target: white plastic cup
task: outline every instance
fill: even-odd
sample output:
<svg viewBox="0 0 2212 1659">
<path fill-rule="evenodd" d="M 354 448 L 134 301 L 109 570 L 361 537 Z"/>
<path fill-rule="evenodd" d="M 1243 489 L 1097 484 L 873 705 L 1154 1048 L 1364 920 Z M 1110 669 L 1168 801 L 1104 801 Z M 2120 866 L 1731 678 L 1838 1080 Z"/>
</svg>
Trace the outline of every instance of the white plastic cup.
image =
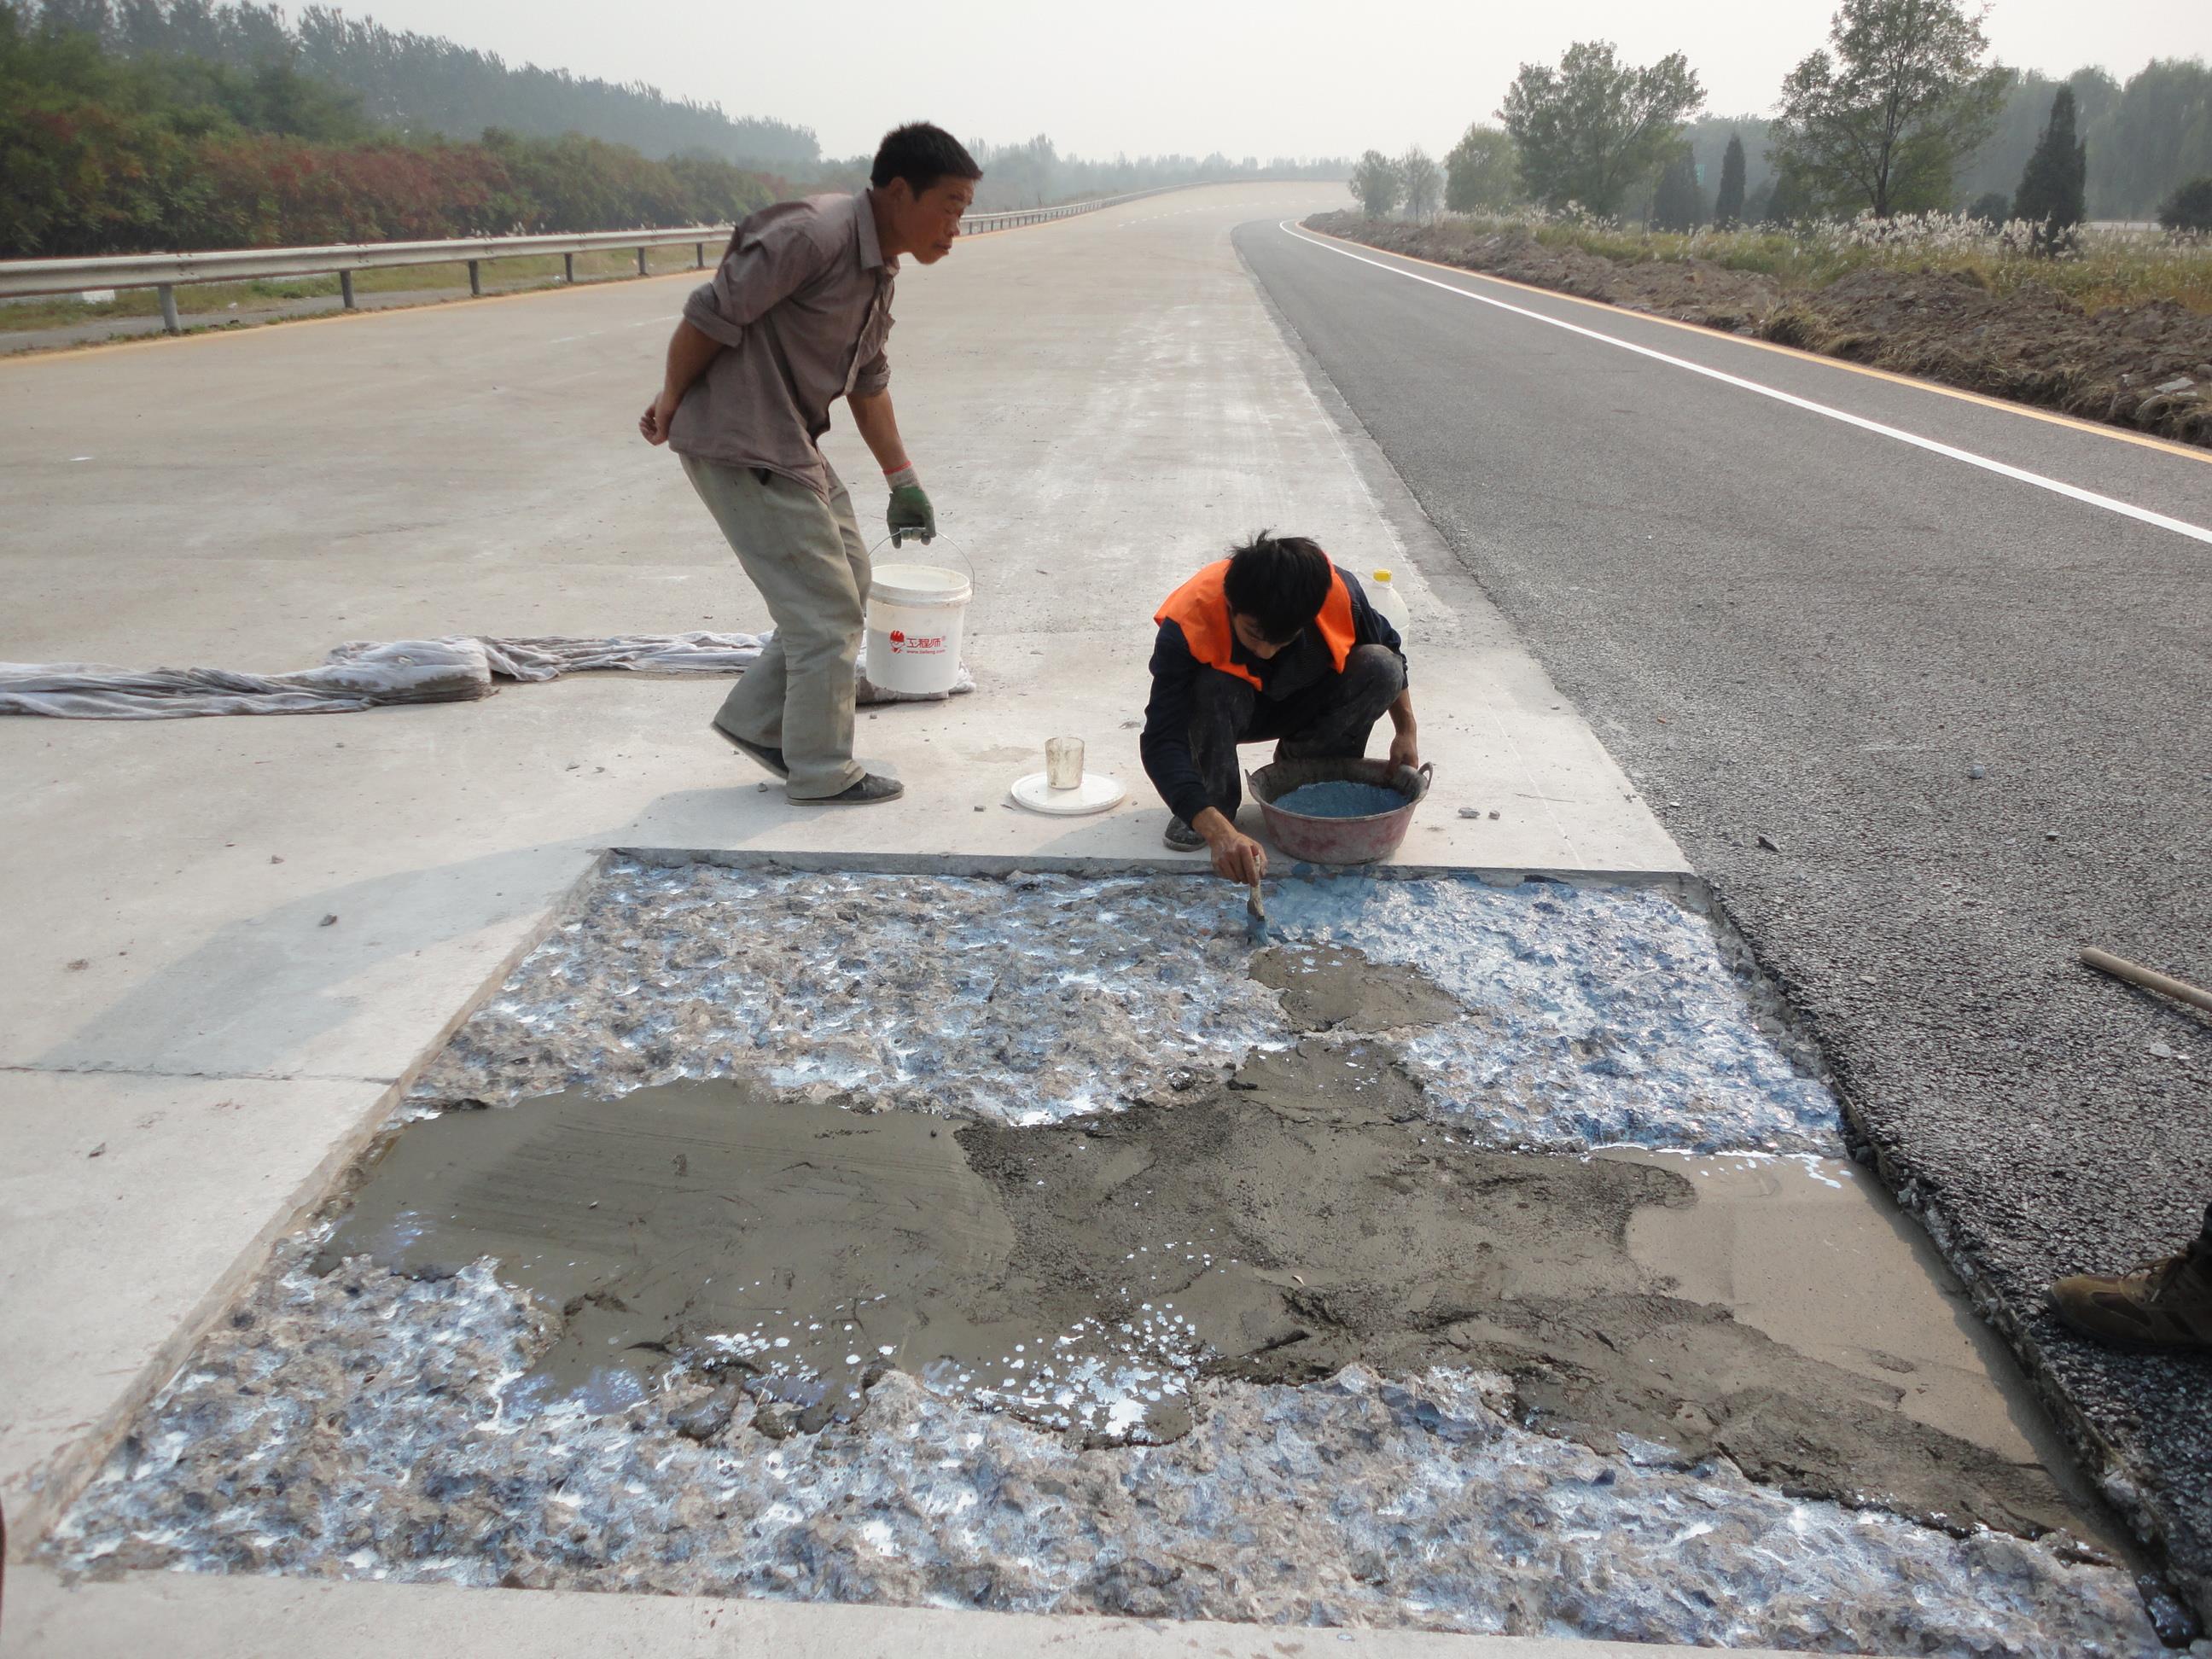
<svg viewBox="0 0 2212 1659">
<path fill-rule="evenodd" d="M 1048 740 L 1045 748 L 1048 787 L 1055 791 L 1070 791 L 1081 787 L 1084 775 L 1085 745 L 1079 738 L 1057 737 Z"/>
</svg>

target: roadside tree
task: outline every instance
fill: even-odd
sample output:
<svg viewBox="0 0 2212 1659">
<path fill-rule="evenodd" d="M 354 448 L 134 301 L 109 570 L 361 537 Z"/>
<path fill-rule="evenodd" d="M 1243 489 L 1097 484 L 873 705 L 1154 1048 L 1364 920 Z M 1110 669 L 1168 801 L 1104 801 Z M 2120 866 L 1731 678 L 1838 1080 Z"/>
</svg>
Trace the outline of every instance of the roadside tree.
<svg viewBox="0 0 2212 1659">
<path fill-rule="evenodd" d="M 1365 152 L 1353 168 L 1349 182 L 1352 193 L 1360 203 L 1364 216 L 1372 220 L 1388 216 L 1403 196 L 1403 183 L 1396 164 L 1377 149 Z"/>
<path fill-rule="evenodd" d="M 2001 227 L 2012 216 L 2010 198 L 2001 191 L 1988 191 L 1977 198 L 1968 210 L 1967 216 L 1990 228 Z"/>
<path fill-rule="evenodd" d="M 1681 233 L 1695 229 L 1702 216 L 1702 204 L 1693 155 L 1686 145 L 1682 145 L 1667 164 L 1661 175 L 1653 200 L 1651 223 L 1658 230 Z"/>
<path fill-rule="evenodd" d="M 1443 175 L 1435 161 L 1418 144 L 1408 150 L 1397 164 L 1401 184 L 1404 204 L 1410 216 L 1423 221 L 1433 215 L 1441 199 Z"/>
<path fill-rule="evenodd" d="M 1966 0 L 1845 0 L 1832 21 L 1831 47 L 1811 53 L 1785 78 L 1775 132 L 1775 149 L 1820 205 L 1849 210 L 1869 210 L 1878 217 L 1942 205 L 1948 200 L 1954 171 L 1990 131 L 2002 108 L 2010 76 L 1982 62 L 1988 47 L 1979 9 L 1969 12 Z"/>
<path fill-rule="evenodd" d="M 1743 221 L 1746 190 L 1746 156 L 1740 135 L 1732 134 L 1724 153 L 1713 214 L 1714 224 L 1720 229 L 1735 228 Z"/>
<path fill-rule="evenodd" d="M 2016 217 L 2036 222 L 2054 233 L 2081 224 L 2086 216 L 2087 145 L 2076 138 L 2076 100 L 2071 87 L 2061 87 L 2054 96 L 2048 121 L 2024 171 L 2013 205 Z"/>
<path fill-rule="evenodd" d="M 1571 45 L 1558 66 L 1522 64 L 1498 112 L 1519 152 L 1522 180 L 1534 198 L 1556 209 L 1574 203 L 1597 215 L 1611 215 L 1632 185 L 1646 178 L 1672 154 L 1685 119 L 1703 105 L 1703 89 L 1682 54 L 1675 53 L 1643 68 L 1621 64 L 1611 42 L 1595 41 Z"/>
<path fill-rule="evenodd" d="M 2184 183 L 2160 208 L 2159 223 L 2170 232 L 2212 232 L 2212 175 L 2205 175 Z"/>
<path fill-rule="evenodd" d="M 1446 157 L 1445 206 L 1454 212 L 1473 212 L 1510 206 L 1521 198 L 1519 157 L 1511 136 L 1498 128 L 1478 123 L 1471 125 Z"/>
<path fill-rule="evenodd" d="M 1759 222 L 1771 223 L 1788 228 L 1817 216 L 1816 206 L 1796 172 L 1786 164 L 1778 169 L 1758 219 Z"/>
</svg>

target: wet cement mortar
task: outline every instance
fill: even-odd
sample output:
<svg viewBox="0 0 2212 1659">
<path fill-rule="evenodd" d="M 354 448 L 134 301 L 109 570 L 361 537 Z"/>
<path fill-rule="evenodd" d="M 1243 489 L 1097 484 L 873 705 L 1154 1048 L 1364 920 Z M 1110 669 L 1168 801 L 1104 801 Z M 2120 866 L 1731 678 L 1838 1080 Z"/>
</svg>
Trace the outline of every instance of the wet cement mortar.
<svg viewBox="0 0 2212 1659">
<path fill-rule="evenodd" d="M 1659 1102 L 1681 1112 L 1677 1144 L 1814 1136 L 1802 1085 L 1729 983 L 1703 924 L 1662 897 L 1432 883 L 1287 884 L 1269 902 L 1279 944 L 1255 954 L 1233 914 L 1190 883 L 930 882 L 617 867 L 577 923 L 526 964 L 497 1001 L 462 1036 L 434 1075 L 478 1103 L 503 1079 L 635 1055 L 631 1089 L 441 1112 L 391 1137 L 325 1222 L 289 1243 L 148 1413 L 59 1530 L 51 1553 L 72 1571 L 161 1567 L 1528 1632 L 1901 1653 L 2135 1654 L 2159 1650 L 2129 1579 L 2071 1540 L 2047 1477 L 1897 1415 L 1898 1393 L 1803 1356 L 1646 1276 L 1624 1245 L 1638 1208 L 1694 1205 L 1689 1182 L 1649 1164 L 1531 1153 L 1571 1122 L 1630 1122 L 1668 1145 Z M 961 1040 L 921 1065 L 920 1024 L 846 1047 L 833 1082 L 788 1053 L 793 994 L 726 981 L 716 1014 L 642 1016 L 657 963 L 631 961 L 654 916 L 693 915 L 726 942 L 811 915 L 837 919 L 792 952 L 823 975 L 958 901 L 971 921 L 904 953 Z M 1149 958 L 1175 1018 L 1125 996 L 1093 1028 L 1103 1075 L 1024 1097 L 1009 1056 L 1066 994 L 1072 1024 L 1103 988 L 1080 968 L 1114 912 L 1157 923 Z M 737 1006 L 770 1030 L 716 1083 L 653 1077 L 672 1027 L 744 1051 Z M 1580 980 L 1613 906 L 1645 978 L 1607 998 Z M 1565 1048 L 1613 1106 L 1529 1110 Z M 1626 1005 L 1646 1022 L 1673 1016 L 1674 1059 L 1589 1036 Z M 902 1109 L 915 1086 L 981 1107 L 960 1120 Z M 1455 951 L 1422 934 L 1423 906 L 1446 908 Z M 1165 1028 L 1184 1042 L 1164 1071 L 1141 1034 Z M 1544 1018 L 1505 1018 L 1501 975 Z M 648 1043 L 578 1027 L 597 1008 Z M 550 985 L 574 996 L 566 1020 L 543 1014 Z"/>
</svg>

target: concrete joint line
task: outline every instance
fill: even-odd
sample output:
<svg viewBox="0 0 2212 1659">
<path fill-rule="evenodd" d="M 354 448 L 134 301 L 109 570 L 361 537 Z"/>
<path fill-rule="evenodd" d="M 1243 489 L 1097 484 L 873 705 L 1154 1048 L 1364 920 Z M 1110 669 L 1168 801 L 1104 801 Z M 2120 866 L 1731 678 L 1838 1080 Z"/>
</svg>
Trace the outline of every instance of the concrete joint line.
<svg viewBox="0 0 2212 1659">
<path fill-rule="evenodd" d="M 0 1073 L 114 1076 L 181 1080 L 310 1082 L 368 1085 L 384 1088 L 398 1080 L 396 1077 L 259 1071 L 234 1072 L 184 1071 L 92 1064 L 64 1065 L 34 1063 L 0 1063 Z"/>
<path fill-rule="evenodd" d="M 1346 462 L 1404 561 L 1432 574 L 1409 542 L 1409 531 L 1426 532 L 1422 538 L 1446 562 L 1456 568 L 1457 559 L 1426 517 L 1413 491 L 1342 397 L 1257 274 L 1239 252 L 1239 262 L 1260 301 L 1300 368 L 1309 394 Z M 1545 793 L 1532 762 L 1494 703 L 1486 699 L 1480 708 L 1493 738 L 1510 757 L 1527 787 L 1528 797 L 1538 802 L 1545 819 L 1579 865 L 1585 854 L 1565 820 L 1554 808 L 1559 803 Z M 1400 499 L 1391 503 L 1383 499 L 1385 489 Z"/>
<path fill-rule="evenodd" d="M 2211 530 L 1915 434 L 1747 379 L 1509 302 L 1378 259 L 1358 254 L 1307 233 L 1284 220 L 1277 227 L 1294 239 L 1401 277 L 1658 362 L 1831 419 L 2212 546 Z"/>
<path fill-rule="evenodd" d="M 1214 881 L 1210 869 L 1185 860 L 1043 854 L 812 852 L 796 849 L 712 848 L 623 846 L 609 848 L 610 855 L 659 866 L 698 864 L 738 869 L 1001 878 L 1018 873 L 1049 873 L 1083 878 L 1106 878 L 1128 875 L 1184 877 L 1194 883 Z M 1490 866 L 1389 862 L 1367 866 L 1315 868 L 1314 880 L 1413 881 L 1471 878 L 1491 886 L 1511 888 L 1530 881 L 1580 888 L 1650 888 L 1671 893 L 1695 908 L 1711 902 L 1704 878 L 1688 871 L 1567 868 L 1554 871 L 1530 866 Z"/>
</svg>

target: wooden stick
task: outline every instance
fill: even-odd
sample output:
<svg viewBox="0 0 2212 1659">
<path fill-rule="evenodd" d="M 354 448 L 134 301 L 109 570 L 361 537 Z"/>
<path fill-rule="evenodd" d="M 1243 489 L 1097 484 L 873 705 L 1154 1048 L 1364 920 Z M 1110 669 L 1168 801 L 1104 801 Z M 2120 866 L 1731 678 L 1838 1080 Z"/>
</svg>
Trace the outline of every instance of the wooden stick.
<svg viewBox="0 0 2212 1659">
<path fill-rule="evenodd" d="M 2083 947 L 2079 958 L 2085 964 L 2112 975 L 2157 992 L 2208 1012 L 2212 1012 L 2212 992 L 2093 947 Z"/>
</svg>

